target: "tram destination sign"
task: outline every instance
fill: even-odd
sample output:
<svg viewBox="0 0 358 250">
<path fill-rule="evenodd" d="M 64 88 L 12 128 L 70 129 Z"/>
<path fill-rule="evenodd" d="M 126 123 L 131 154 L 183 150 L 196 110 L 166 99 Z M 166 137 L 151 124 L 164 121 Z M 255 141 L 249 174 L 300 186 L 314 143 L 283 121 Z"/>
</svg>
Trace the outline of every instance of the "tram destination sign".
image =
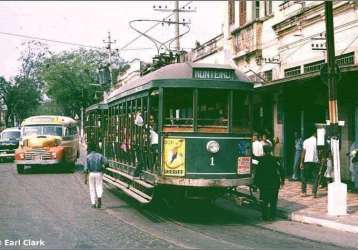
<svg viewBox="0 0 358 250">
<path fill-rule="evenodd" d="M 201 68 L 194 68 L 193 71 L 193 78 L 200 79 L 211 79 L 230 80 L 234 80 L 235 78 L 235 74 L 234 70 L 230 69 L 219 69 Z"/>
</svg>

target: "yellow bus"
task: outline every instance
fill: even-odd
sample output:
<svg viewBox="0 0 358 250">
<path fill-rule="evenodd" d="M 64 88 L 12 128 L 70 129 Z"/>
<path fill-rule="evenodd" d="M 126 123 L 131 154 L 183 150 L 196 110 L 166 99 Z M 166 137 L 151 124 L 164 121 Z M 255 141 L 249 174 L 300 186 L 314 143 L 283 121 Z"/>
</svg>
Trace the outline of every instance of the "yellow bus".
<svg viewBox="0 0 358 250">
<path fill-rule="evenodd" d="M 20 175 L 24 173 L 25 168 L 38 165 L 49 166 L 55 165 L 65 167 L 73 171 L 76 161 L 79 156 L 79 139 L 77 122 L 73 118 L 62 116 L 33 116 L 24 120 L 21 125 L 21 133 L 22 137 L 18 148 L 15 152 L 15 162 L 17 166 L 17 171 Z"/>
</svg>

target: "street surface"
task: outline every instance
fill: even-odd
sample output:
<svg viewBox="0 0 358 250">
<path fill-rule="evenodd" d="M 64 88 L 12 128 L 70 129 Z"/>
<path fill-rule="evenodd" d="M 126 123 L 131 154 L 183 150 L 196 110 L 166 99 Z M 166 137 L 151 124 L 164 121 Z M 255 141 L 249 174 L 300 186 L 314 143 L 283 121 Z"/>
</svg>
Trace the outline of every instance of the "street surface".
<svg viewBox="0 0 358 250">
<path fill-rule="evenodd" d="M 341 249 L 358 247 L 357 235 L 332 230 L 319 227 L 282 220 L 267 223 L 261 222 L 260 215 L 256 210 L 236 206 L 231 202 L 222 199 L 217 201 L 213 205 L 190 203 L 179 209 L 168 208 L 163 202 L 149 208 L 143 207 L 117 190 L 107 187 L 104 194 L 102 209 L 94 209 L 90 207 L 88 188 L 83 181 L 83 175 L 79 173 L 47 172 L 37 170 L 23 175 L 17 175 L 14 163 L 2 163 L 0 167 L 0 248 L 16 249 L 20 248 L 29 249 L 25 244 L 41 244 L 32 247 L 38 249 L 72 249 L 76 248 L 85 249 L 98 248 L 102 249 L 117 248 L 152 248 L 156 249 L 173 248 L 234 249 Z M 10 243 L 18 245 L 9 247 Z"/>
</svg>

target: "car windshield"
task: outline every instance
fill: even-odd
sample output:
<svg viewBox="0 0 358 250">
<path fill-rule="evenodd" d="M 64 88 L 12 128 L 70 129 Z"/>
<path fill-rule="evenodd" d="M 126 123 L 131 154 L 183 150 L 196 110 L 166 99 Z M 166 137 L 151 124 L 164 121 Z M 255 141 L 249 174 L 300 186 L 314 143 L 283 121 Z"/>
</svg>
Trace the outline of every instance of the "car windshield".
<svg viewBox="0 0 358 250">
<path fill-rule="evenodd" d="M 1 134 L 1 139 L 3 140 L 18 139 L 20 138 L 20 132 L 16 131 L 7 131 L 6 133 L 6 131 Z"/>
<path fill-rule="evenodd" d="M 47 135 L 62 136 L 62 127 L 60 126 L 55 126 L 48 125 L 44 126 L 28 126 L 24 127 L 23 131 L 23 135 L 26 136 L 30 136 Z"/>
</svg>

